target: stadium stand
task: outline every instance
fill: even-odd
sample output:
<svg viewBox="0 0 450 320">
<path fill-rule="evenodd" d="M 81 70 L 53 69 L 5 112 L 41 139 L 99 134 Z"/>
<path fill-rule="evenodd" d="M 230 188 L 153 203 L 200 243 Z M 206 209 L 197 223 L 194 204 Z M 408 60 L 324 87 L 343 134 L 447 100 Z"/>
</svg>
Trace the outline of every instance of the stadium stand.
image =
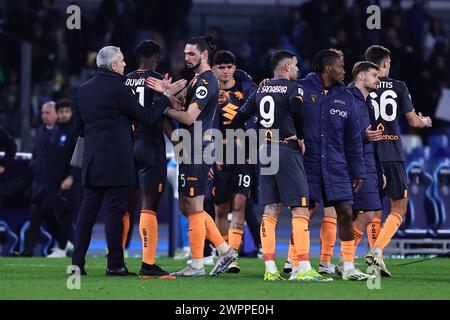
<svg viewBox="0 0 450 320">
<path fill-rule="evenodd" d="M 411 254 L 445 254 L 449 252 L 450 246 L 450 223 L 448 222 L 449 186 L 450 167 L 448 159 L 438 165 L 432 175 L 425 170 L 425 164 L 422 158 L 422 161 L 413 161 L 409 163 L 406 169 L 409 181 L 409 190 L 408 209 L 406 217 L 402 226 L 398 231 L 391 247 L 385 253 L 404 255 Z"/>
<path fill-rule="evenodd" d="M 11 256 L 14 252 L 14 250 L 19 241 L 19 240 L 16 234 L 12 231 L 11 230 L 6 222 L 2 220 L 0 220 L 0 245 L 2 248 L 1 255 L 4 256 Z"/>
<path fill-rule="evenodd" d="M 433 195 L 437 203 L 440 216 L 440 220 L 436 230 L 437 237 L 450 239 L 450 160 L 447 159 L 437 166 L 433 174 Z"/>
<path fill-rule="evenodd" d="M 49 249 L 52 243 L 53 239 L 49 232 L 46 231 L 44 227 L 40 226 L 40 237 L 38 241 L 41 245 L 40 249 L 38 244 L 34 250 L 40 253 L 35 255 L 37 256 L 41 255 L 46 257 L 49 253 Z M 25 234 L 27 231 L 29 227 L 30 222 L 28 220 L 22 227 L 20 231 L 20 252 L 23 252 L 25 247 Z"/>
</svg>

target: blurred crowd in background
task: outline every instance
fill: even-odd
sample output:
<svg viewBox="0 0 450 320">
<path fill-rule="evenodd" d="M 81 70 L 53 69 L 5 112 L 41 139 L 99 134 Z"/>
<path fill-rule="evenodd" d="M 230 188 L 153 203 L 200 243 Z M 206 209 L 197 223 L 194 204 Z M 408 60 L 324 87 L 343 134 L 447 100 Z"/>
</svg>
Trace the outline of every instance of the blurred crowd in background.
<svg viewBox="0 0 450 320">
<path fill-rule="evenodd" d="M 82 30 L 70 30 L 66 28 L 67 14 L 56 7 L 52 0 L 0 0 L 1 16 L 0 49 L 0 122 L 17 138 L 20 132 L 20 41 L 25 40 L 32 42 L 32 76 L 31 126 L 36 129 L 40 124 L 40 107 L 44 101 L 71 98 L 79 84 L 95 73 L 95 54 L 99 48 L 109 44 L 121 47 L 124 54 L 128 72 L 137 68 L 133 49 L 142 39 L 151 38 L 160 43 L 165 52 L 159 70 L 163 73 L 168 72 L 176 79 L 192 77 L 185 68 L 183 51 L 186 38 L 191 36 L 188 19 L 193 4 L 191 0 L 102 0 L 94 13 L 82 15 Z M 210 26 L 203 32 L 210 32 L 216 37 L 220 48 L 232 50 L 237 55 L 238 67 L 248 72 L 257 83 L 264 78 L 271 76 L 268 65 L 268 59 L 275 50 L 283 48 L 296 52 L 300 58 L 302 76 L 306 75 L 311 69 L 310 63 L 314 54 L 322 48 L 334 47 L 344 51 L 347 75 L 347 84 L 351 79 L 351 68 L 356 61 L 363 59 L 365 49 L 372 44 L 382 44 L 391 50 L 392 65 L 391 76 L 406 82 L 410 90 L 416 111 L 433 117 L 442 88 L 449 88 L 450 64 L 449 38 L 444 26 L 446 22 L 432 16 L 426 10 L 426 1 L 416 1 L 409 9 L 402 8 L 400 0 L 392 0 L 389 8 L 383 8 L 381 14 L 381 30 L 369 30 L 366 25 L 366 7 L 378 1 L 356 1 L 349 7 L 346 0 L 316 0 L 308 1 L 290 9 L 289 18 L 282 21 L 283 28 L 261 36 L 273 39 L 269 47 L 258 47 L 250 38 L 236 46 L 228 45 L 227 31 L 219 27 Z M 433 119 L 433 128 L 419 132 L 425 140 L 430 133 L 448 131 L 449 123 Z"/>
</svg>

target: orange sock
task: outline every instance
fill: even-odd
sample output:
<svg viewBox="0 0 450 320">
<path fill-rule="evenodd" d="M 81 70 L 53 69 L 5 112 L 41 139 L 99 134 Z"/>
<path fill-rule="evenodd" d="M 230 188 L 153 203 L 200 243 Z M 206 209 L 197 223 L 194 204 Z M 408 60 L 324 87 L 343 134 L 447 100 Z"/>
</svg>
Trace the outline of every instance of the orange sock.
<svg viewBox="0 0 450 320">
<path fill-rule="evenodd" d="M 353 225 L 354 233 L 355 251 L 363 237 L 364 233 L 358 227 L 354 221 Z"/>
<path fill-rule="evenodd" d="M 291 265 L 294 267 L 298 267 L 299 265 L 298 255 L 296 251 L 292 241 L 290 241 L 289 249 L 288 254 L 288 256 L 291 260 Z"/>
<path fill-rule="evenodd" d="M 262 218 L 262 221 L 260 229 L 261 242 L 263 253 L 263 257 L 265 261 L 275 260 L 275 243 L 276 237 L 275 233 L 277 221 L 277 219 L 268 215 L 264 214 Z"/>
<path fill-rule="evenodd" d="M 229 243 L 229 238 L 228 234 L 224 235 L 221 235 L 224 240 L 228 243 Z"/>
<path fill-rule="evenodd" d="M 141 237 L 143 254 L 142 255 L 142 261 L 147 264 L 155 264 L 155 257 L 157 248 L 158 240 L 158 227 L 157 216 L 155 212 L 150 210 L 142 210 L 140 216 L 139 229 Z"/>
<path fill-rule="evenodd" d="M 239 229 L 229 229 L 228 233 L 229 243 L 230 247 L 236 250 L 236 251 L 239 250 L 241 243 L 244 231 L 245 230 Z"/>
<path fill-rule="evenodd" d="M 122 219 L 123 223 L 122 242 L 122 248 L 125 249 L 127 239 L 129 230 L 130 228 L 130 214 L 127 210 L 124 215 Z"/>
<path fill-rule="evenodd" d="M 391 212 L 388 216 L 382 227 L 380 232 L 374 244 L 374 246 L 379 248 L 382 250 L 385 248 L 395 234 L 402 223 L 402 219 L 401 215 L 395 212 Z"/>
<path fill-rule="evenodd" d="M 297 254 L 299 261 L 309 261 L 310 241 L 309 222 L 309 218 L 305 216 L 299 216 L 297 215 L 292 217 L 292 225 L 293 239 L 295 250 Z"/>
<path fill-rule="evenodd" d="M 203 211 L 203 215 L 205 220 L 206 226 L 206 239 L 209 240 L 217 249 L 221 244 L 226 243 L 226 242 L 220 233 L 214 220 L 213 219 L 207 212 Z"/>
<path fill-rule="evenodd" d="M 370 224 L 368 225 L 367 230 L 368 239 L 370 247 L 372 248 L 380 232 L 381 228 L 381 219 L 379 218 L 374 218 Z"/>
<path fill-rule="evenodd" d="M 333 252 L 336 240 L 337 227 L 337 223 L 336 218 L 330 217 L 323 217 L 322 222 L 320 233 L 321 245 L 321 250 L 320 261 L 325 262 L 330 262 L 333 255 Z"/>
<path fill-rule="evenodd" d="M 203 257 L 204 245 L 206 237 L 206 224 L 205 217 L 202 210 L 201 211 L 193 212 L 187 215 L 189 223 L 189 238 L 191 249 L 192 259 L 202 259 Z"/>
<path fill-rule="evenodd" d="M 351 241 L 341 241 L 341 255 L 344 262 L 354 262 L 355 248 L 355 241 L 353 240 L 349 240 Z"/>
</svg>

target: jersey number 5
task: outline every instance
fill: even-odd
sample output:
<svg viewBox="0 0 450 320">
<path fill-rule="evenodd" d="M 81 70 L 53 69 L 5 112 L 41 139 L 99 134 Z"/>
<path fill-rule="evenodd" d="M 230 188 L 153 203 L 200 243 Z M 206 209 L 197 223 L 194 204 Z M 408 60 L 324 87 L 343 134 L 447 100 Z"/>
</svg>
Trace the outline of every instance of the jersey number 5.
<svg viewBox="0 0 450 320">
<path fill-rule="evenodd" d="M 266 128 L 271 128 L 274 122 L 274 112 L 275 104 L 274 100 L 272 96 L 264 96 L 261 100 L 259 106 L 260 115 L 262 119 L 260 122 L 261 125 Z M 268 103 L 269 107 L 267 113 L 266 110 L 266 105 Z"/>
<path fill-rule="evenodd" d="M 376 92 L 371 92 L 370 94 L 372 106 L 374 107 L 374 114 L 377 121 L 380 115 L 382 119 L 386 121 L 395 121 L 397 114 L 397 101 L 395 100 L 397 97 L 397 93 L 392 90 L 385 90 L 381 95 L 379 99 L 379 104 L 377 101 L 378 96 Z M 392 106 L 392 112 L 389 116 L 387 113 L 387 108 L 388 104 Z"/>
</svg>

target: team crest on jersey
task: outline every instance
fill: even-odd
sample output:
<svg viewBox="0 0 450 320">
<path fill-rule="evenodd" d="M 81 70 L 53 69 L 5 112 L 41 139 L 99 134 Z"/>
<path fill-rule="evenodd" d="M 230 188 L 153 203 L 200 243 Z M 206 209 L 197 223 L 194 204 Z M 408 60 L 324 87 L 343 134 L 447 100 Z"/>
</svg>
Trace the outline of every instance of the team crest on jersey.
<svg viewBox="0 0 450 320">
<path fill-rule="evenodd" d="M 244 100 L 244 97 L 242 93 L 243 92 L 237 91 L 235 92 L 234 93 L 235 97 L 239 100 Z"/>
<path fill-rule="evenodd" d="M 200 86 L 196 89 L 196 93 L 195 93 L 197 98 L 199 99 L 203 99 L 207 96 L 208 92 L 207 88 L 204 86 Z"/>
<path fill-rule="evenodd" d="M 228 97 L 227 96 L 227 92 L 226 92 L 222 90 L 220 90 L 219 96 L 218 103 L 221 104 L 225 103 Z"/>
<path fill-rule="evenodd" d="M 316 103 L 317 99 L 318 96 L 316 95 L 310 94 L 310 96 L 312 103 Z"/>
</svg>

